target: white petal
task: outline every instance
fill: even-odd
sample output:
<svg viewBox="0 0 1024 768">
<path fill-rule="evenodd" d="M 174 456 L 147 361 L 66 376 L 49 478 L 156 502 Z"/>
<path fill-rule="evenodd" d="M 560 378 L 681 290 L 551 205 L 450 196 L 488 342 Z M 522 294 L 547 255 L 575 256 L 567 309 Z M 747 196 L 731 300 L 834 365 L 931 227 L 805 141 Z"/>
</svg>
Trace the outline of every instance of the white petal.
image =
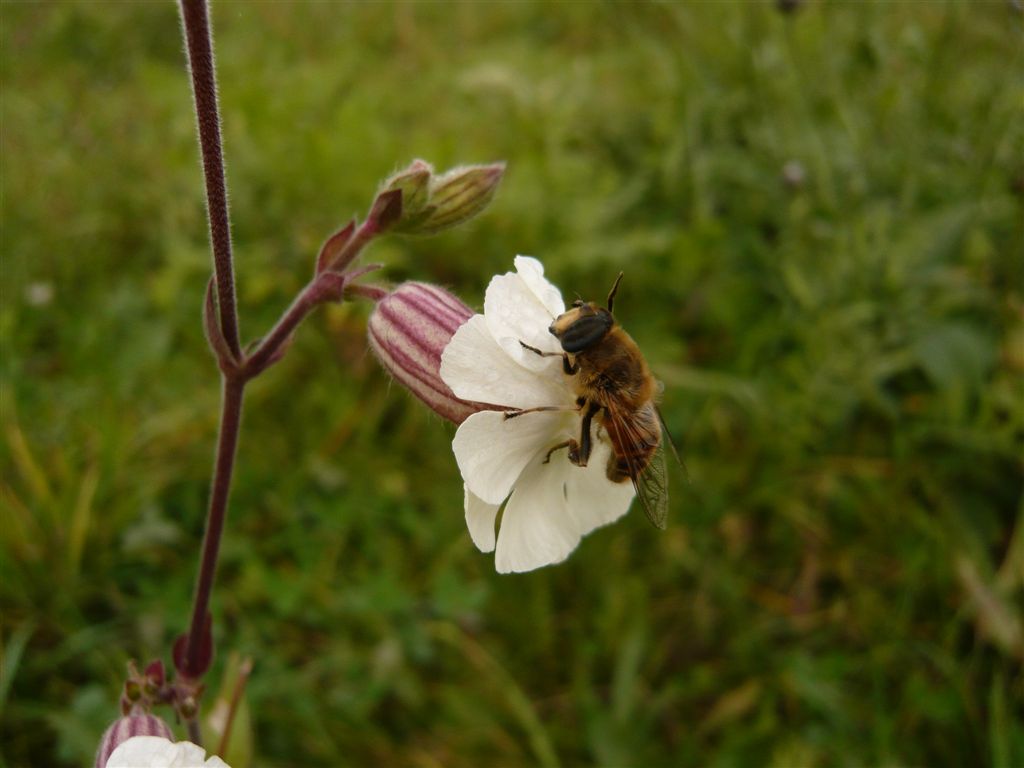
<svg viewBox="0 0 1024 768">
<path fill-rule="evenodd" d="M 507 420 L 502 412 L 483 411 L 470 415 L 458 428 L 452 446 L 461 474 L 469 490 L 483 501 L 492 504 L 500 504 L 506 497 L 525 466 L 539 453 L 543 455 L 549 447 L 558 442 L 558 437 L 577 415 L 573 413 L 549 412 L 532 413 Z"/>
<path fill-rule="evenodd" d="M 578 520 L 568 511 L 564 490 L 568 469 L 578 469 L 565 460 L 543 464 L 543 454 L 535 458 L 520 476 L 504 510 L 498 536 L 495 561 L 498 573 L 523 572 L 564 561 L 577 545 L 581 537 Z"/>
<path fill-rule="evenodd" d="M 587 467 L 583 468 L 572 466 L 566 482 L 566 497 L 569 511 L 577 520 L 581 534 L 585 535 L 596 528 L 614 522 L 627 512 L 635 495 L 632 483 L 628 480 L 621 483 L 611 482 L 606 475 L 606 464 L 611 451 L 610 445 L 601 440 L 596 440 Z"/>
<path fill-rule="evenodd" d="M 573 398 L 560 371 L 553 375 L 543 376 L 515 363 L 496 343 L 482 315 L 475 315 L 458 329 L 442 353 L 440 372 L 441 378 L 457 396 L 465 400 L 491 404 L 511 408 L 523 408 L 573 403 Z M 532 358 L 542 359 L 531 353 Z"/>
<path fill-rule="evenodd" d="M 186 741 L 176 743 L 177 752 L 174 758 L 169 765 L 170 768 L 203 768 L 206 764 L 206 754 L 204 749 L 191 742 Z"/>
<path fill-rule="evenodd" d="M 191 742 L 172 742 L 162 737 L 148 736 L 137 736 L 124 741 L 113 751 L 107 761 L 106 768 L 230 768 L 220 757 L 212 756 L 207 760 L 205 750 Z"/>
<path fill-rule="evenodd" d="M 524 349 L 522 342 L 543 351 L 561 354 L 562 350 L 556 338 L 547 330 L 556 316 L 533 291 L 521 275 L 509 272 L 492 278 L 485 293 L 484 314 L 488 328 L 495 340 L 508 355 L 519 364 L 533 371 L 544 372 L 553 377 L 561 376 L 561 362 L 559 357 L 543 357 Z"/>
<path fill-rule="evenodd" d="M 500 505 L 486 503 L 470 491 L 468 487 L 464 487 L 465 499 L 465 516 L 471 539 L 481 552 L 490 552 L 494 550 L 496 538 L 495 531 L 495 521 Z"/>
<path fill-rule="evenodd" d="M 175 745 L 165 738 L 153 736 L 136 736 L 128 739 L 117 746 L 108 758 L 107 768 L 129 768 L 168 765 L 175 751 Z"/>
<path fill-rule="evenodd" d="M 565 306 L 560 291 L 544 277 L 544 268 L 540 261 L 532 257 L 519 255 L 515 257 L 514 262 L 517 272 L 529 288 L 551 314 L 557 316 L 565 312 Z"/>
</svg>

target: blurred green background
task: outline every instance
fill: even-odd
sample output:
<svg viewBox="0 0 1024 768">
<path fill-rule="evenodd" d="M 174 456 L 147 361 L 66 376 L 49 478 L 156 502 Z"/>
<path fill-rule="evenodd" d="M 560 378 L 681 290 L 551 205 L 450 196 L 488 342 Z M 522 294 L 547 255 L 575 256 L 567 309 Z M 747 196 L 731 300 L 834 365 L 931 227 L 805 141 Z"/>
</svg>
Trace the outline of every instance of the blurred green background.
<svg viewBox="0 0 1024 768">
<path fill-rule="evenodd" d="M 638 513 L 587 538 L 567 563 L 521 576 L 500 576 L 467 537 L 449 426 L 393 385 L 367 352 L 365 303 L 321 309 L 303 326 L 287 358 L 250 388 L 214 611 L 219 660 L 208 678 L 214 689 L 230 649 L 256 659 L 248 696 L 258 766 L 1024 765 L 1022 446 L 1024 442 L 1024 86 L 1020 6 L 1002 2 L 810 3 L 790 14 L 763 3 L 594 3 L 216 4 L 214 14 L 243 336 L 263 334 L 308 278 L 320 240 L 368 204 L 379 179 L 418 156 L 444 166 L 507 159 L 510 168 L 492 209 L 471 225 L 432 240 L 383 240 L 370 251 L 391 278 L 437 281 L 480 308 L 486 283 L 519 253 L 538 255 L 565 294 L 602 298 L 620 268 L 627 272 L 615 308 L 666 386 L 663 409 L 688 466 L 673 478 L 670 531 L 660 535 Z M 104 726 L 114 718 L 126 659 L 163 657 L 187 620 L 204 514 L 219 401 L 218 377 L 198 319 L 210 265 L 192 107 L 174 4 L 58 3 L 2 6 L 2 451 L 0 751 L 6 765 L 88 765 Z"/>
</svg>

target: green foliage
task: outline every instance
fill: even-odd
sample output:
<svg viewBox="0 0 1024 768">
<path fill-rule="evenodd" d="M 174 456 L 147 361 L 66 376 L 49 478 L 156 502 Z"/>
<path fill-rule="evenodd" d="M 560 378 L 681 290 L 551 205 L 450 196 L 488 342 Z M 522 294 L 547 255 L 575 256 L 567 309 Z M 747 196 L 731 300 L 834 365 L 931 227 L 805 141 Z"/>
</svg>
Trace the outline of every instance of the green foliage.
<svg viewBox="0 0 1024 768">
<path fill-rule="evenodd" d="M 438 166 L 507 159 L 508 174 L 489 212 L 470 226 L 428 240 L 386 240 L 372 249 L 390 276 L 445 283 L 479 307 L 489 275 L 507 270 L 516 251 L 540 256 L 565 293 L 602 298 L 620 268 L 626 272 L 615 309 L 666 384 L 663 409 L 687 462 L 689 479 L 674 477 L 671 529 L 660 536 L 638 515 L 589 537 L 565 565 L 501 578 L 465 533 L 459 477 L 448 446 L 453 430 L 388 382 L 365 350 L 365 305 L 320 310 L 304 325 L 286 359 L 250 388 L 215 604 L 216 682 L 230 649 L 256 658 L 248 693 L 258 765 L 1019 765 L 1024 763 L 1021 603 L 1024 580 L 1024 398 L 1024 135 L 1021 16 L 1010 3 L 931 3 L 812 3 L 787 16 L 768 3 L 217 4 L 214 15 L 243 332 L 250 339 L 267 329 L 307 278 L 321 239 L 368 205 L 380 179 L 419 156 Z M 203 341 L 199 310 L 210 268 L 192 111 L 174 4 L 5 5 L 1 27 L 3 255 L 0 582 L 0 759 L 11 765 L 85 765 L 114 716 L 126 659 L 163 657 L 188 618 L 218 412 L 217 372 Z"/>
</svg>

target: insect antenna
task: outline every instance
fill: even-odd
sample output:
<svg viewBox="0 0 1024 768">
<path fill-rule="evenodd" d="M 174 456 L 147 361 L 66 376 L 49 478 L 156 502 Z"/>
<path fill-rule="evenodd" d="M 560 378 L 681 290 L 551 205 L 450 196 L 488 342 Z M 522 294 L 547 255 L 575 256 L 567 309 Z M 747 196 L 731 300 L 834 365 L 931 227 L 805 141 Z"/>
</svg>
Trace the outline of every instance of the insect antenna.
<svg viewBox="0 0 1024 768">
<path fill-rule="evenodd" d="M 607 309 L 610 314 L 612 311 L 614 298 L 616 294 L 620 282 L 623 276 L 623 272 L 620 271 L 609 293 L 607 300 Z"/>
</svg>

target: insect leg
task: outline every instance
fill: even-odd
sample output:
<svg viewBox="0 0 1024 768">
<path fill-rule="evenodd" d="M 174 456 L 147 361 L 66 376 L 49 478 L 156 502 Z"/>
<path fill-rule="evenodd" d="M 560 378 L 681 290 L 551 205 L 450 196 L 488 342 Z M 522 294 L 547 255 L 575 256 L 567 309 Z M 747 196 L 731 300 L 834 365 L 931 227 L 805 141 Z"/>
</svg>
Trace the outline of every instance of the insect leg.
<svg viewBox="0 0 1024 768">
<path fill-rule="evenodd" d="M 601 406 L 592 402 L 585 412 L 581 424 L 581 430 L 580 439 L 576 451 L 572 450 L 574 446 L 570 445 L 570 459 L 573 464 L 582 467 L 586 467 L 592 450 L 591 429 L 591 425 L 593 417 L 600 410 Z"/>
<path fill-rule="evenodd" d="M 574 446 L 576 445 L 576 441 L 572 439 L 568 439 L 552 447 L 547 453 L 542 463 L 546 464 L 550 462 L 551 455 L 556 451 L 562 448 L 569 447 L 570 458 L 574 452 Z"/>
<path fill-rule="evenodd" d="M 574 375 L 579 369 L 578 363 L 570 363 L 568 353 L 549 352 L 543 351 L 531 346 L 520 340 L 520 344 L 523 348 L 543 357 L 553 357 L 557 356 L 562 358 L 563 368 L 564 372 L 568 375 Z"/>
<path fill-rule="evenodd" d="M 596 403 L 591 403 L 584 413 L 581 424 L 581 432 L 580 441 L 570 438 L 555 445 L 546 453 L 543 463 L 548 464 L 553 453 L 562 448 L 568 448 L 568 459 L 575 466 L 586 467 L 590 456 L 592 447 L 591 434 L 591 424 L 593 418 L 602 407 Z M 560 407 L 556 406 L 529 410 L 582 410 L 587 401 L 582 397 L 577 400 L 576 408 Z M 512 413 L 510 417 L 508 413 L 505 418 L 511 418 L 519 413 Z"/>
<path fill-rule="evenodd" d="M 563 411 L 579 411 L 581 406 L 577 405 L 571 406 L 566 405 L 564 406 L 543 406 L 505 412 L 504 417 L 506 420 L 529 413 L 540 412 Z"/>
</svg>

